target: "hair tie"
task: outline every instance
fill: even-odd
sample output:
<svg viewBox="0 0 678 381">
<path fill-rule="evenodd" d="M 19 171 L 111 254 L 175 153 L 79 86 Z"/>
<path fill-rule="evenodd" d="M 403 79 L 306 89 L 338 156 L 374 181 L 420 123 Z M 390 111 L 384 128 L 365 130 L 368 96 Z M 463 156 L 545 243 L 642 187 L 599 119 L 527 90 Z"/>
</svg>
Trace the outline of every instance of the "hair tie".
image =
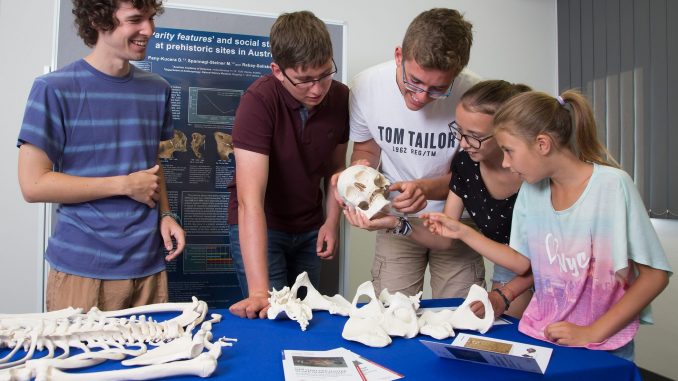
<svg viewBox="0 0 678 381">
<path fill-rule="evenodd" d="M 566 102 L 560 95 L 556 97 L 557 100 L 560 105 L 564 107 L 566 104 Z"/>
</svg>

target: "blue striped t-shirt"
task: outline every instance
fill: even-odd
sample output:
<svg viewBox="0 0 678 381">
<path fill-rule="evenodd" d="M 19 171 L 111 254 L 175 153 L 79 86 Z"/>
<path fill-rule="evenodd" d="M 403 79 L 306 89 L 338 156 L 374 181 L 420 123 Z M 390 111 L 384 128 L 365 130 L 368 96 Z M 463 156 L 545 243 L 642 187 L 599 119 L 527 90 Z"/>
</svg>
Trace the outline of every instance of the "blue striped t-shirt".
<svg viewBox="0 0 678 381">
<path fill-rule="evenodd" d="M 17 145 L 28 143 L 42 149 L 54 164 L 55 171 L 82 177 L 102 177 L 124 175 L 153 167 L 156 163 L 159 141 L 172 138 L 169 84 L 159 76 L 133 67 L 126 77 L 113 77 L 100 72 L 81 59 L 57 71 L 36 78 L 29 96 Z M 98 279 L 124 279 L 143 277 L 165 269 L 158 224 L 158 210 L 124 196 L 119 196 L 80 203 L 59 205 L 55 231 L 49 242 L 45 255 L 52 267 L 61 272 Z"/>
</svg>

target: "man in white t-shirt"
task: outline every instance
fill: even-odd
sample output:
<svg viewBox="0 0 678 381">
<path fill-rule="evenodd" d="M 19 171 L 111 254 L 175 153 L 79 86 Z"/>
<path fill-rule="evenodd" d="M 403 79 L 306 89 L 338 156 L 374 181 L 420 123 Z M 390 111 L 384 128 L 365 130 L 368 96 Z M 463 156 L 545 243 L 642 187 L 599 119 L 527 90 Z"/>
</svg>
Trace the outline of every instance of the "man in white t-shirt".
<svg viewBox="0 0 678 381">
<path fill-rule="evenodd" d="M 453 297 L 465 297 L 472 284 L 484 285 L 484 267 L 482 258 L 462 242 L 458 242 L 454 249 L 445 251 L 431 250 L 407 238 L 411 231 L 410 224 L 419 224 L 418 213 L 443 210 L 444 200 L 449 192 L 451 159 L 460 147 L 447 126 L 455 119 L 455 108 L 462 94 L 481 79 L 463 67 L 468 64 L 472 39 L 472 26 L 458 11 L 444 8 L 435 8 L 419 14 L 409 26 L 401 47 L 395 48 L 395 60 L 374 66 L 357 75 L 349 97 L 350 119 L 350 139 L 354 141 L 351 163 L 366 163 L 380 170 L 391 182 L 391 213 L 402 215 L 394 229 L 378 231 L 372 273 L 373 283 L 378 293 L 386 287 L 391 293 L 399 291 L 412 296 L 422 289 L 426 265 L 430 266 L 432 294 L 434 298 Z"/>
</svg>

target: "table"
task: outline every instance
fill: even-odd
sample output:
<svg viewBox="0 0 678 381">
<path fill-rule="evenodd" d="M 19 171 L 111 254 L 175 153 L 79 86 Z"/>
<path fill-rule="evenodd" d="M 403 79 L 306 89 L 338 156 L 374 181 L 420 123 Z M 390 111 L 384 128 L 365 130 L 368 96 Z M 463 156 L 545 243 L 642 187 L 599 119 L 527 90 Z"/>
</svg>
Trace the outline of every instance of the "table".
<svg viewBox="0 0 678 381">
<path fill-rule="evenodd" d="M 604 352 L 575 348 L 564 348 L 531 338 L 517 331 L 517 320 L 509 319 L 515 324 L 494 326 L 485 336 L 555 348 L 545 375 L 440 358 L 420 343 L 419 339 L 438 341 L 428 336 L 420 335 L 412 339 L 394 337 L 392 343 L 384 348 L 371 348 L 359 343 L 345 340 L 340 336 L 347 317 L 331 315 L 323 311 L 316 311 L 306 331 L 301 331 L 299 323 L 289 320 L 251 320 L 235 317 L 226 310 L 212 310 L 209 312 L 223 314 L 223 320 L 212 328 L 215 339 L 222 336 L 239 339 L 232 347 L 224 347 L 216 371 L 210 378 L 216 380 L 283 380 L 282 350 L 327 350 L 344 347 L 364 357 L 404 375 L 406 380 L 568 380 L 586 381 L 603 379 L 621 381 L 642 379 L 635 364 Z M 422 307 L 458 306 L 461 299 L 422 300 Z M 121 368 L 119 364 L 110 362 L 92 369 L 100 370 Z M 198 377 L 177 377 L 172 380 L 198 380 Z M 156 316 L 164 321 L 168 316 L 160 315 Z M 7 352 L 4 348 L 0 353 L 0 358 Z M 450 338 L 440 342 L 452 342 Z"/>
</svg>

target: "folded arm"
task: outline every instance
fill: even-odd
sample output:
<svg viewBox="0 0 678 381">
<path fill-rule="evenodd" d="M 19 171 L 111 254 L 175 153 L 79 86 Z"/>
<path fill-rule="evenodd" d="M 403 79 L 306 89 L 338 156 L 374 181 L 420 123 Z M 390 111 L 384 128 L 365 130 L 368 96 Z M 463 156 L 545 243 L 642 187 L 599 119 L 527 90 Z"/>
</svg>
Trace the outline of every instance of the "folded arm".
<svg viewBox="0 0 678 381">
<path fill-rule="evenodd" d="M 19 182 L 23 197 L 28 202 L 46 202 L 67 204 L 86 202 L 116 196 L 126 196 L 154 208 L 159 198 L 160 178 L 158 174 L 160 169 L 158 165 L 148 169 L 132 173 L 128 175 L 104 177 L 83 177 L 70 175 L 53 171 L 53 163 L 42 149 L 30 144 L 26 143 L 20 146 L 18 165 Z"/>
</svg>

